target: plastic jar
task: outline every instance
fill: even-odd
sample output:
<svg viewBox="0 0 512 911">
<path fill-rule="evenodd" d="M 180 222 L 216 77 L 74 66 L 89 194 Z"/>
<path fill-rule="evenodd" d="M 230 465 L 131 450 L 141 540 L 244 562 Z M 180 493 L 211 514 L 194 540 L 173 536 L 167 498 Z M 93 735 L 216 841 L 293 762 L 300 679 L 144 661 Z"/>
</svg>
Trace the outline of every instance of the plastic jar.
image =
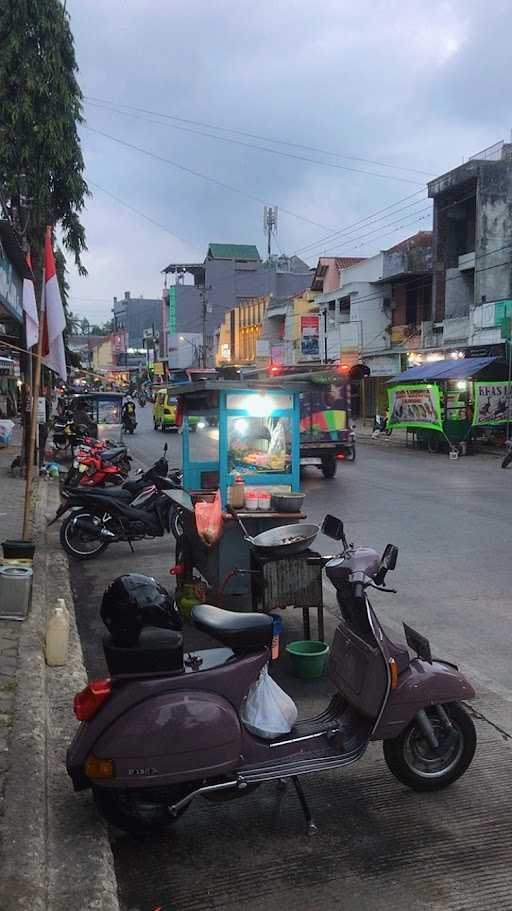
<svg viewBox="0 0 512 911">
<path fill-rule="evenodd" d="M 263 490 L 258 493 L 258 508 L 261 510 L 269 510 L 271 505 L 271 494 L 267 491 Z"/>
<path fill-rule="evenodd" d="M 252 511 L 257 511 L 258 509 L 259 497 L 257 492 L 253 491 L 247 491 L 245 497 L 245 505 L 247 510 Z"/>
</svg>

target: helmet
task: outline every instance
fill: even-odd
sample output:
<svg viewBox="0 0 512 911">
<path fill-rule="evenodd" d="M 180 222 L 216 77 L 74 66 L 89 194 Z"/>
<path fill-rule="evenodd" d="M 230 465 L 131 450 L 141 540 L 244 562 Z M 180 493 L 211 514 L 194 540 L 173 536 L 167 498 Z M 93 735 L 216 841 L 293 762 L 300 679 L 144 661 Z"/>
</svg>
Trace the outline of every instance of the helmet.
<svg viewBox="0 0 512 911">
<path fill-rule="evenodd" d="M 116 644 L 128 646 L 136 644 L 142 629 L 148 626 L 177 630 L 182 629 L 182 620 L 178 609 L 169 592 L 152 577 L 141 574 L 132 573 L 117 577 L 106 589 L 103 596 L 100 612 L 101 617 Z"/>
</svg>

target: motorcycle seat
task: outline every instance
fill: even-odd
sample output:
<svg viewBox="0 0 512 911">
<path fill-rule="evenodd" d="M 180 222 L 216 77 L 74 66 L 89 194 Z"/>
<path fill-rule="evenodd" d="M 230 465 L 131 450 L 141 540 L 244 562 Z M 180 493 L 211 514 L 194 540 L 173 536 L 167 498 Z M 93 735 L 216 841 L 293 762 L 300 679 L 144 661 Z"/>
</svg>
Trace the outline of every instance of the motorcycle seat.
<svg viewBox="0 0 512 911">
<path fill-rule="evenodd" d="M 203 604 L 192 607 L 191 618 L 195 626 L 232 649 L 235 654 L 243 654 L 259 650 L 270 645 L 272 638 L 272 618 L 266 614 L 258 613 L 246 613 L 227 611 L 208 604 Z"/>
<path fill-rule="evenodd" d="M 100 496 L 108 498 L 113 498 L 125 501 L 128 503 L 133 499 L 134 495 L 132 492 L 121 487 L 115 487 L 103 488 L 95 487 L 93 488 L 79 488 L 80 497 L 89 495 L 88 496 L 96 498 Z"/>
<path fill-rule="evenodd" d="M 106 462 L 114 460 L 122 454 L 126 453 L 126 447 L 115 447 L 117 448 L 106 449 L 101 451 L 101 457 L 102 461 Z"/>
</svg>

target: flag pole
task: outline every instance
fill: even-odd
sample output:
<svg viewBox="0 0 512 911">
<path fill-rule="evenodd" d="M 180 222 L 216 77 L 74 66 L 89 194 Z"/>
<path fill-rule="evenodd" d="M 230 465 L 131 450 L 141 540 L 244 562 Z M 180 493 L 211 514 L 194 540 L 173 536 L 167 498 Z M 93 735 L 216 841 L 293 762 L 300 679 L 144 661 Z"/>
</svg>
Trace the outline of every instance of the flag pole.
<svg viewBox="0 0 512 911">
<path fill-rule="evenodd" d="M 33 474 L 37 425 L 37 417 L 40 386 L 44 322 L 46 303 L 46 297 L 45 266 L 43 266 L 42 277 L 41 300 L 39 316 L 38 341 L 35 360 L 35 366 L 33 371 L 32 402 L 29 440 L 27 461 L 23 527 L 22 537 L 26 540 L 32 531 L 32 500 Z"/>
</svg>

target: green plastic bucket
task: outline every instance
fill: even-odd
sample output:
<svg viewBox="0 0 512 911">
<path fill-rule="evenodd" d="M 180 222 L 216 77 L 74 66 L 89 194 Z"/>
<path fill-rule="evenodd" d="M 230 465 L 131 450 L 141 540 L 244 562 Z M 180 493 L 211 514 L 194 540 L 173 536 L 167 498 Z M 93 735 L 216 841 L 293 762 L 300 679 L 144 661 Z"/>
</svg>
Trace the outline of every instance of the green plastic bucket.
<svg viewBox="0 0 512 911">
<path fill-rule="evenodd" d="M 312 640 L 300 640 L 289 643 L 285 648 L 290 657 L 292 670 L 293 674 L 297 677 L 304 679 L 314 679 L 322 676 L 329 651 L 329 646 L 323 642 Z"/>
</svg>

